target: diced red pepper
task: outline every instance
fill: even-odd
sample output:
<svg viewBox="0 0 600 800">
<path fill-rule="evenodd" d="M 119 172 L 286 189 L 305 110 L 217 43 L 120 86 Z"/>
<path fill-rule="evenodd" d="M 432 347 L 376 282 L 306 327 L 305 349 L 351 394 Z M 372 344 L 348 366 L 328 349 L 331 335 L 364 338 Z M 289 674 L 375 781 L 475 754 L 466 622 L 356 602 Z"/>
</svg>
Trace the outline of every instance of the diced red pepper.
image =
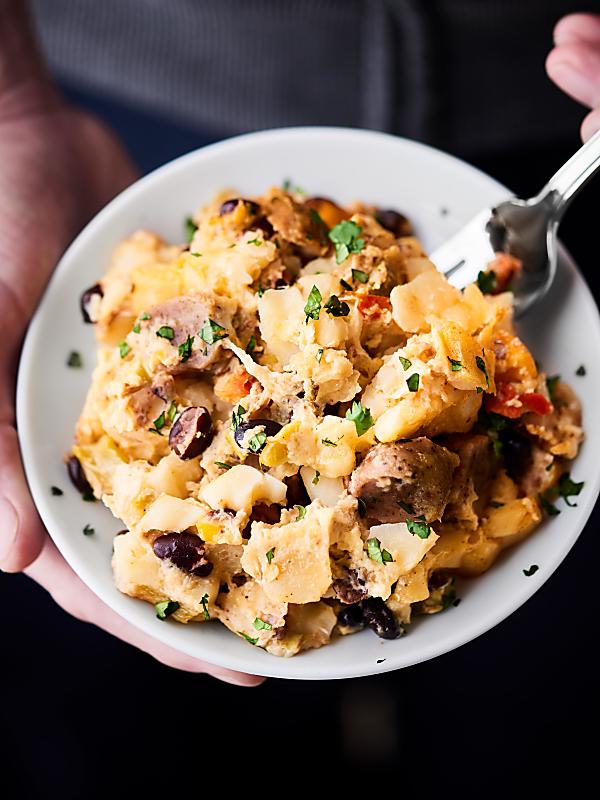
<svg viewBox="0 0 600 800">
<path fill-rule="evenodd" d="M 513 384 L 509 383 L 497 383 L 497 395 L 486 395 L 485 402 L 486 410 L 509 418 L 515 419 L 529 412 L 544 416 L 552 412 L 553 407 L 549 400 L 542 394 L 532 392 L 518 393 Z M 519 405 L 510 404 L 516 399 L 520 401 Z"/>
<path fill-rule="evenodd" d="M 358 311 L 365 316 L 376 316 L 381 314 L 385 310 L 391 310 L 391 302 L 389 297 L 376 295 L 359 295 L 358 304 Z"/>
<path fill-rule="evenodd" d="M 518 396 L 521 402 L 522 402 L 525 410 L 526 411 L 545 416 L 553 411 L 553 407 L 551 403 L 544 395 L 537 393 L 525 393 Z"/>
</svg>

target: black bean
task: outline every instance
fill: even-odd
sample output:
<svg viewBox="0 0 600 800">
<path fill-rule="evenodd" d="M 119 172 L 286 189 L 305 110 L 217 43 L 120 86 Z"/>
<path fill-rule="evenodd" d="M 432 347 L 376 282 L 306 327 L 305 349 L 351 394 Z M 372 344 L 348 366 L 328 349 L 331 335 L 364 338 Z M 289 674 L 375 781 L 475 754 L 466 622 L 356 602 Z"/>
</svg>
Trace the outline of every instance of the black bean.
<svg viewBox="0 0 600 800">
<path fill-rule="evenodd" d="M 395 639 L 400 637 L 404 631 L 398 624 L 396 618 L 381 598 L 369 598 L 363 601 L 363 611 L 365 622 L 379 637 L 386 639 Z"/>
<path fill-rule="evenodd" d="M 223 216 L 234 211 L 237 206 L 240 202 L 244 203 L 249 214 L 254 216 L 258 214 L 259 210 L 258 204 L 250 200 L 239 198 L 232 198 L 223 202 L 220 208 L 219 216 Z"/>
<path fill-rule="evenodd" d="M 365 624 L 362 607 L 358 604 L 346 606 L 340 610 L 337 616 L 338 625 L 341 627 L 355 629 L 362 628 Z"/>
<path fill-rule="evenodd" d="M 94 297 L 99 296 L 100 300 L 103 296 L 103 292 L 101 284 L 97 283 L 84 291 L 80 298 L 80 308 L 84 323 L 93 323 L 94 321 L 90 315 L 91 305 Z"/>
<path fill-rule="evenodd" d="M 71 456 L 67 461 L 67 469 L 70 480 L 76 489 L 80 492 L 84 499 L 89 500 L 95 500 L 93 490 L 85 475 L 84 471 L 79 460 L 76 456 Z"/>
<path fill-rule="evenodd" d="M 332 585 L 338 599 L 342 602 L 348 604 L 355 604 L 366 598 L 368 593 L 365 584 L 365 580 L 353 569 L 349 569 L 344 577 L 334 580 Z"/>
<path fill-rule="evenodd" d="M 502 455 L 508 476 L 518 482 L 524 475 L 531 464 L 532 456 L 532 446 L 531 442 L 527 437 L 510 427 L 506 427 L 498 433 L 502 447 Z"/>
<path fill-rule="evenodd" d="M 160 536 L 153 542 L 153 550 L 156 556 L 162 560 L 168 559 L 178 568 L 197 577 L 206 577 L 212 572 L 213 566 L 206 556 L 204 542 L 196 534 L 172 532 Z"/>
<path fill-rule="evenodd" d="M 413 232 L 412 225 L 406 216 L 394 210 L 388 209 L 377 209 L 375 216 L 380 225 L 391 232 L 397 237 L 404 236 L 410 236 Z"/>
<path fill-rule="evenodd" d="M 206 408 L 191 406 L 181 412 L 174 422 L 169 435 L 169 446 L 176 455 L 184 461 L 198 456 L 209 446 L 213 436 L 212 420 L 209 412 Z"/>
<path fill-rule="evenodd" d="M 281 430 L 282 425 L 272 420 L 266 419 L 254 419 L 241 423 L 236 429 L 234 435 L 235 440 L 239 447 L 243 449 L 243 441 L 248 431 L 258 427 L 264 427 L 264 433 L 268 436 L 274 436 Z"/>
</svg>

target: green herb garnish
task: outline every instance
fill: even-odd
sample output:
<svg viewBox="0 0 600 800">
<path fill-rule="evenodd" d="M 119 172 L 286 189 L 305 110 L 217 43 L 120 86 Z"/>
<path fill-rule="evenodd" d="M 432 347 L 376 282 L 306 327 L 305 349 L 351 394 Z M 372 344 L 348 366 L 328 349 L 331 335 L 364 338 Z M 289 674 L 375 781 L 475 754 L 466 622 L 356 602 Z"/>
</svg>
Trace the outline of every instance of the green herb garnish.
<svg viewBox="0 0 600 800">
<path fill-rule="evenodd" d="M 475 361 L 478 368 L 484 375 L 486 380 L 486 384 L 489 389 L 490 384 L 486 366 L 484 358 L 479 356 L 475 356 Z M 483 356 L 485 357 L 485 351 L 482 351 Z"/>
<path fill-rule="evenodd" d="M 120 356 L 122 359 L 126 357 L 131 350 L 131 348 L 127 342 L 123 341 L 118 344 Z"/>
<path fill-rule="evenodd" d="M 410 368 L 412 364 L 411 360 L 408 359 L 402 356 L 399 356 L 399 360 L 405 372 L 406 371 Z"/>
<path fill-rule="evenodd" d="M 349 315 L 350 311 L 349 305 L 344 301 L 340 301 L 336 295 L 332 295 L 326 302 L 323 307 L 325 311 L 334 317 L 344 317 Z"/>
<path fill-rule="evenodd" d="M 297 504 L 295 507 L 298 511 L 298 515 L 295 521 L 299 521 L 303 519 L 306 515 L 306 507 L 302 505 Z"/>
<path fill-rule="evenodd" d="M 151 319 L 151 315 L 149 313 L 145 312 L 144 312 L 140 315 L 139 319 L 143 321 L 149 320 Z"/>
<path fill-rule="evenodd" d="M 317 363 L 321 363 L 322 357 L 324 352 L 324 348 L 320 348 L 317 353 L 316 357 Z"/>
<path fill-rule="evenodd" d="M 266 554 L 266 558 L 269 565 L 272 561 L 274 557 L 274 552 L 275 548 L 273 546 Z"/>
<path fill-rule="evenodd" d="M 83 529 L 83 534 L 87 536 L 92 535 L 95 533 L 95 529 L 91 526 L 88 524 L 86 524 Z"/>
<path fill-rule="evenodd" d="M 255 239 L 247 240 L 246 244 L 254 244 L 255 246 L 259 246 L 263 244 L 264 240 L 257 238 L 253 238 Z"/>
<path fill-rule="evenodd" d="M 407 385 L 410 392 L 417 392 L 419 388 L 419 382 L 420 378 L 418 373 L 415 373 L 407 378 Z"/>
<path fill-rule="evenodd" d="M 261 631 L 262 630 L 272 630 L 272 625 L 257 617 L 253 623 L 253 627 L 257 630 Z"/>
<path fill-rule="evenodd" d="M 53 486 L 51 488 L 51 494 L 54 496 L 61 496 L 65 493 L 59 487 Z"/>
<path fill-rule="evenodd" d="M 185 238 L 186 242 L 190 243 L 191 242 L 198 227 L 192 218 L 193 217 L 188 216 L 185 220 L 184 225 Z"/>
<path fill-rule="evenodd" d="M 484 294 L 491 294 L 497 289 L 497 277 L 495 271 L 489 270 L 491 271 L 479 271 L 477 279 L 477 284 L 480 290 Z"/>
<path fill-rule="evenodd" d="M 369 557 L 376 562 L 382 564 L 392 562 L 393 558 L 390 552 L 381 548 L 381 544 L 378 539 L 373 537 L 367 540 L 367 553 Z"/>
<path fill-rule="evenodd" d="M 585 376 L 586 374 L 586 369 L 584 365 L 580 365 L 574 373 L 578 376 Z"/>
<path fill-rule="evenodd" d="M 239 635 L 241 635 L 248 642 L 253 645 L 256 645 L 258 641 L 258 638 L 253 638 L 251 637 L 247 634 L 241 631 L 238 631 Z"/>
<path fill-rule="evenodd" d="M 561 513 L 547 498 L 540 494 L 539 500 L 543 510 L 550 517 L 559 515 Z"/>
<path fill-rule="evenodd" d="M 358 238 L 362 232 L 362 228 L 353 221 L 343 220 L 332 228 L 328 235 L 329 239 L 334 243 L 335 247 L 337 264 L 341 263 L 351 254 L 361 252 L 365 245 L 364 239 Z"/>
<path fill-rule="evenodd" d="M 153 426 L 148 431 L 163 435 L 160 433 L 166 422 L 165 417 L 165 412 L 163 411 L 153 422 Z"/>
<path fill-rule="evenodd" d="M 177 408 L 176 403 L 172 401 L 167 411 L 167 417 L 172 424 L 174 420 L 177 412 Z"/>
<path fill-rule="evenodd" d="M 212 344 L 228 336 L 226 329 L 210 319 L 207 319 L 199 333 L 201 339 L 208 344 Z"/>
<path fill-rule="evenodd" d="M 141 331 L 141 327 L 139 323 L 139 322 L 133 326 L 132 331 L 137 334 L 139 334 Z"/>
<path fill-rule="evenodd" d="M 523 569 L 523 574 L 528 577 L 533 575 L 534 574 L 539 570 L 539 566 L 537 564 L 533 564 L 527 569 Z"/>
<path fill-rule="evenodd" d="M 549 396 L 552 403 L 555 404 L 556 400 L 555 390 L 557 385 L 560 380 L 560 375 L 556 375 L 547 377 L 546 384 Z"/>
<path fill-rule="evenodd" d="M 320 441 L 325 445 L 331 447 L 337 447 L 337 443 L 335 443 L 329 439 L 325 438 Z"/>
<path fill-rule="evenodd" d="M 417 536 L 422 539 L 428 538 L 431 532 L 431 528 L 428 524 L 423 521 L 418 521 L 410 519 L 407 519 L 406 522 L 407 527 L 410 533 Z"/>
<path fill-rule="evenodd" d="M 205 621 L 210 620 L 210 615 L 208 609 L 209 596 L 206 592 L 202 597 L 200 601 L 202 605 L 203 609 L 203 617 Z"/>
<path fill-rule="evenodd" d="M 259 453 L 262 449 L 266 443 L 267 439 L 267 435 L 263 430 L 249 439 L 248 444 L 248 448 L 251 452 L 255 453 Z"/>
<path fill-rule="evenodd" d="M 367 283 L 369 279 L 369 275 L 365 272 L 361 270 L 355 269 L 351 270 L 353 280 L 357 281 L 363 284 Z"/>
<path fill-rule="evenodd" d="M 580 494 L 585 482 L 580 482 L 578 483 L 571 480 L 570 473 L 567 472 L 562 475 L 559 481 L 558 486 L 559 495 L 564 499 L 566 504 L 570 507 L 576 506 L 578 504 L 569 502 L 569 498 Z"/>
<path fill-rule="evenodd" d="M 304 310 L 306 317 L 305 321 L 307 324 L 309 319 L 318 320 L 321 309 L 322 300 L 322 296 L 317 286 L 313 285 L 308 297 Z"/>
<path fill-rule="evenodd" d="M 68 357 L 67 362 L 67 366 L 73 368 L 82 368 L 83 364 L 82 358 L 79 352 L 75 351 L 71 351 Z"/>
<path fill-rule="evenodd" d="M 155 604 L 156 615 L 160 620 L 164 620 L 179 609 L 180 605 L 177 601 L 167 600 Z"/>
<path fill-rule="evenodd" d="M 463 365 L 460 361 L 452 359 L 453 358 L 448 357 L 448 361 L 450 362 L 451 370 L 452 371 L 459 371 L 463 369 Z"/>
<path fill-rule="evenodd" d="M 256 341 L 254 335 L 251 335 L 246 346 L 245 351 L 247 354 L 252 355 L 254 352 L 256 345 Z"/>
<path fill-rule="evenodd" d="M 190 357 L 192 353 L 192 348 L 195 337 L 189 334 L 186 341 L 182 343 L 178 346 L 178 353 L 180 358 L 180 362 L 183 363 L 187 361 Z"/>
<path fill-rule="evenodd" d="M 237 409 L 234 409 L 232 413 L 232 427 L 234 431 L 238 428 L 243 421 L 243 415 L 247 412 L 242 405 L 238 405 Z"/>
<path fill-rule="evenodd" d="M 363 407 L 361 403 L 356 401 L 353 401 L 351 409 L 346 410 L 345 418 L 354 422 L 358 437 L 362 435 L 374 425 L 374 421 L 369 408 Z"/>
<path fill-rule="evenodd" d="M 340 283 L 343 288 L 348 291 L 353 291 L 353 287 L 346 281 L 344 279 L 340 279 Z"/>
<path fill-rule="evenodd" d="M 497 509 L 503 507 L 504 507 L 505 504 L 501 502 L 492 500 L 489 503 L 492 508 Z"/>
<path fill-rule="evenodd" d="M 218 467 L 224 470 L 230 470 L 233 465 L 225 463 L 226 462 L 215 461 L 214 464 Z"/>
<path fill-rule="evenodd" d="M 161 325 L 156 332 L 156 337 L 164 338 L 170 341 L 174 339 L 174 330 L 171 326 L 165 325 Z"/>
<path fill-rule="evenodd" d="M 315 470 L 315 475 L 312 480 L 311 482 L 313 485 L 317 485 L 319 483 L 320 477 L 320 472 L 319 470 Z"/>
</svg>

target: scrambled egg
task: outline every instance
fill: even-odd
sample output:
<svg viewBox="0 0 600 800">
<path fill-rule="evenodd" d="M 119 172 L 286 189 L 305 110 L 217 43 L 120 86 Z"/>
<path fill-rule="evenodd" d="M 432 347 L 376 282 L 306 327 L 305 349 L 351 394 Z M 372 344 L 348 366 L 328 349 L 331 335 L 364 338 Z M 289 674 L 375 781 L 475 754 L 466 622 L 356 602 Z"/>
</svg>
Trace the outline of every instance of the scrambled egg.
<svg viewBox="0 0 600 800">
<path fill-rule="evenodd" d="M 277 656 L 289 656 L 368 626 L 385 638 L 397 638 L 415 613 L 436 613 L 453 604 L 455 575 L 475 576 L 488 569 L 501 550 L 532 533 L 553 499 L 581 491 L 565 471 L 582 439 L 580 407 L 572 389 L 554 380 L 549 383 L 513 330 L 510 292 L 502 291 L 506 276 L 483 266 L 479 281 L 460 291 L 449 284 L 428 259 L 402 214 L 363 205 L 343 209 L 331 201 L 273 188 L 261 197 L 239 198 L 225 192 L 188 221 L 189 244 L 172 246 L 150 232 L 139 231 L 117 247 L 105 276 L 81 298 L 85 320 L 96 325 L 98 360 L 70 457 L 83 469 L 82 483 L 127 526 L 114 540 L 113 569 L 119 590 L 155 605 L 157 617 L 185 623 L 218 620 L 237 635 Z"/>
</svg>

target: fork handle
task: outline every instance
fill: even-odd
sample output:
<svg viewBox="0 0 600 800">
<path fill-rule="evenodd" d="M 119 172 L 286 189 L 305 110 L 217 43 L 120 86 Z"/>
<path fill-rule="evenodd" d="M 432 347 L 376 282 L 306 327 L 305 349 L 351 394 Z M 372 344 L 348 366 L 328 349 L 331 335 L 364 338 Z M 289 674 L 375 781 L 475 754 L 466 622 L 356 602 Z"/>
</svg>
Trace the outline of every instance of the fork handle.
<svg viewBox="0 0 600 800">
<path fill-rule="evenodd" d="M 571 200 L 585 184 L 600 168 L 600 129 L 556 172 L 539 194 L 537 199 L 541 201 L 549 201 L 553 208 L 553 215 L 557 222 L 561 219 Z"/>
</svg>

